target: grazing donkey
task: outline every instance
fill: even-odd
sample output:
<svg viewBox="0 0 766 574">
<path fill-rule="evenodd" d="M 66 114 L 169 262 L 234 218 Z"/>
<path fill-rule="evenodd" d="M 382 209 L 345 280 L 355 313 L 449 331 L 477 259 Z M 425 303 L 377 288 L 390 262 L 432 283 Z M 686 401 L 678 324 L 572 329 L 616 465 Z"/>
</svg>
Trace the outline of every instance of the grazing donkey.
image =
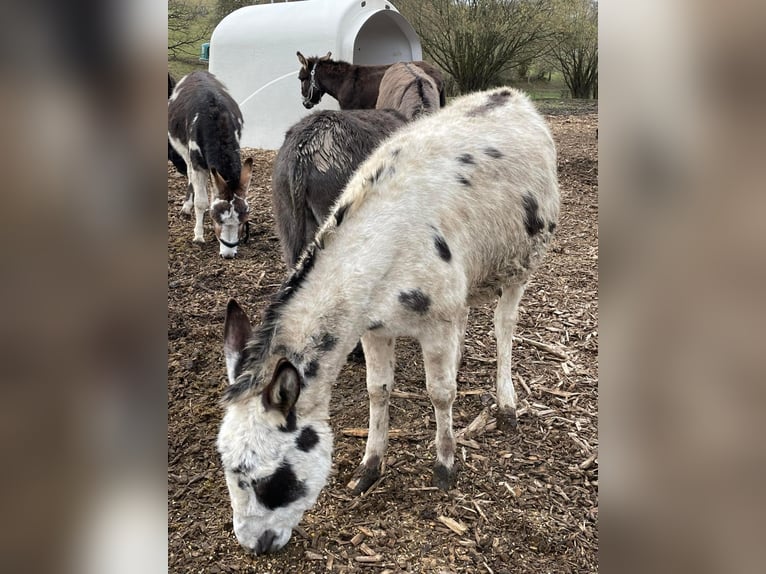
<svg viewBox="0 0 766 574">
<path fill-rule="evenodd" d="M 401 113 L 409 120 L 415 119 L 421 115 L 436 111 L 439 107 L 439 93 L 436 84 L 432 78 L 422 70 L 413 64 L 400 62 L 390 66 L 381 79 L 379 93 L 376 103 L 376 109 L 395 109 Z"/>
<path fill-rule="evenodd" d="M 189 215 L 193 206 L 195 213 L 194 242 L 204 243 L 203 217 L 210 204 L 207 189 L 208 178 L 212 177 L 214 188 L 217 193 L 210 210 L 216 236 L 220 245 L 220 255 L 225 258 L 232 258 L 236 255 L 238 243 L 246 241 L 248 233 L 247 215 L 249 210 L 246 197 L 252 173 L 252 159 L 248 158 L 242 165 L 239 144 L 243 122 L 239 107 L 219 81 L 208 71 L 195 71 L 185 76 L 176 84 L 168 103 L 168 136 L 174 150 L 183 158 L 188 169 L 189 191 L 181 212 Z"/>
<path fill-rule="evenodd" d="M 234 531 L 241 545 L 258 555 L 284 547 L 303 514 L 315 502 L 331 468 L 332 434 L 328 421 L 331 388 L 350 350 L 361 335 L 367 363 L 367 387 L 370 400 L 369 433 L 364 457 L 350 484 L 358 493 L 369 488 L 380 475 L 388 438 L 388 401 L 394 385 L 394 338 L 407 335 L 419 339 L 424 358 L 426 386 L 436 414 L 436 459 L 433 476 L 435 485 L 448 490 L 456 478 L 455 443 L 452 426 L 452 406 L 456 393 L 456 373 L 467 305 L 499 296 L 494 318 L 498 352 L 497 428 L 509 429 L 516 425 L 516 398 L 511 379 L 512 334 L 523 289 L 548 248 L 558 219 L 559 207 L 555 145 L 544 121 L 524 94 L 506 87 L 459 97 L 448 107 L 405 126 L 385 141 L 355 173 L 329 216 L 266 311 L 263 323 L 253 332 L 242 308 L 230 300 L 224 327 L 224 352 L 230 385 L 224 394 L 225 411 L 217 442 L 232 503 Z"/>
<path fill-rule="evenodd" d="M 299 74 L 304 107 L 308 109 L 319 103 L 325 92 L 339 101 L 340 110 L 357 109 L 374 109 L 377 100 L 382 77 L 391 64 L 373 66 L 355 65 L 342 61 L 331 60 L 331 51 L 322 57 L 304 57 L 301 52 L 297 53 L 301 67 Z M 443 77 L 439 69 L 426 61 L 414 61 L 413 65 L 421 69 L 432 78 L 436 85 L 439 96 L 440 107 L 446 106 L 446 97 Z"/>
<path fill-rule="evenodd" d="M 318 228 L 328 215 L 332 206 L 355 170 L 383 139 L 405 124 L 405 117 L 393 110 L 359 110 L 337 111 L 324 110 L 315 112 L 303 118 L 289 129 L 275 160 L 272 181 L 272 194 L 276 229 L 287 266 L 293 267 L 304 248 L 313 238 Z"/>
</svg>

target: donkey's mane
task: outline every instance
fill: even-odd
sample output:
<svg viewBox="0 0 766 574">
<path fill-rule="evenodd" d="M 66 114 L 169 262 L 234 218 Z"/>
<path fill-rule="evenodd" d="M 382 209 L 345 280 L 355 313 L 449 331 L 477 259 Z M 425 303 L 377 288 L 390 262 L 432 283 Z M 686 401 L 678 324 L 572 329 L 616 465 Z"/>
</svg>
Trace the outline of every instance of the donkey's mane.
<svg viewBox="0 0 766 574">
<path fill-rule="evenodd" d="M 325 65 L 332 67 L 350 67 L 354 65 L 344 60 L 324 59 L 320 56 L 312 56 L 307 58 L 306 58 L 308 63 L 312 64 L 320 60 L 324 66 Z"/>
<path fill-rule="evenodd" d="M 339 202 L 335 205 L 324 224 L 318 231 L 314 239 L 306 248 L 290 274 L 273 297 L 263 314 L 263 321 L 255 331 L 243 350 L 240 373 L 235 383 L 231 385 L 224 391 L 223 403 L 231 403 L 246 395 L 257 391 L 268 373 L 262 372 L 266 359 L 274 351 L 272 343 L 278 329 L 283 310 L 293 296 L 303 285 L 316 260 L 318 254 L 341 224 L 353 203 L 354 207 L 360 205 L 369 194 L 365 192 L 380 175 L 377 171 L 376 175 L 365 180 L 362 190 L 343 201 L 345 194 L 341 195 Z"/>
<path fill-rule="evenodd" d="M 244 348 L 240 363 L 241 367 L 240 374 L 235 382 L 226 389 L 223 396 L 223 403 L 232 403 L 252 391 L 256 391 L 264 379 L 265 375 L 262 371 L 265 361 L 272 350 L 272 342 L 278 328 L 282 310 L 292 297 L 301 287 L 314 264 L 316 251 L 319 246 L 316 241 L 310 244 L 304 252 L 301 258 L 270 302 L 263 314 L 263 320 Z"/>
<path fill-rule="evenodd" d="M 224 403 L 231 403 L 245 395 L 258 390 L 268 373 L 262 372 L 267 358 L 275 350 L 272 343 L 278 329 L 283 310 L 293 296 L 302 286 L 313 267 L 317 256 L 331 240 L 334 233 L 340 226 L 370 195 L 373 187 L 391 168 L 391 162 L 379 167 L 371 174 L 351 188 L 347 185 L 322 226 L 318 230 L 313 241 L 307 246 L 290 274 L 273 297 L 263 314 L 263 320 L 243 350 L 240 373 L 235 383 L 227 388 L 223 396 Z M 392 149 L 390 161 L 395 160 L 401 149 Z M 385 110 L 397 114 L 396 110 Z M 359 180 L 352 178 L 351 182 Z"/>
</svg>

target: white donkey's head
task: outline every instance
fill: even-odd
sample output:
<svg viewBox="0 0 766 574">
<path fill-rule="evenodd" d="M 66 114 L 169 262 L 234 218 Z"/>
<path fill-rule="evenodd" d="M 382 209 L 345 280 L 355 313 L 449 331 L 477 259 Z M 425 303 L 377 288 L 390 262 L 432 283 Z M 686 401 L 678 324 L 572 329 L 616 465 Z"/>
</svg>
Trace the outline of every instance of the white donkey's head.
<svg viewBox="0 0 766 574">
<path fill-rule="evenodd" d="M 215 234 L 220 244 L 219 252 L 221 257 L 229 259 L 236 255 L 238 245 L 247 241 L 249 237 L 249 227 L 248 218 L 249 208 L 246 197 L 251 181 L 253 169 L 253 158 L 247 158 L 243 163 L 241 170 L 239 182 L 227 182 L 216 169 L 211 169 L 211 175 L 216 193 L 216 197 L 210 208 L 210 212 Z"/>
<path fill-rule="evenodd" d="M 257 555 L 278 550 L 286 544 L 305 511 L 313 505 L 326 482 L 331 466 L 332 434 L 328 424 L 322 420 L 302 420 L 297 404 L 303 383 L 300 373 L 290 361 L 283 357 L 268 356 L 261 364 L 264 368 L 258 368 L 245 356 L 259 345 L 247 345 L 252 335 L 251 326 L 244 312 L 232 299 L 228 304 L 224 330 L 224 350 L 230 386 L 225 396 L 226 410 L 219 432 L 217 447 L 223 464 L 233 512 L 233 526 L 238 541 L 247 550 Z M 256 372 L 270 373 L 258 381 Z"/>
</svg>

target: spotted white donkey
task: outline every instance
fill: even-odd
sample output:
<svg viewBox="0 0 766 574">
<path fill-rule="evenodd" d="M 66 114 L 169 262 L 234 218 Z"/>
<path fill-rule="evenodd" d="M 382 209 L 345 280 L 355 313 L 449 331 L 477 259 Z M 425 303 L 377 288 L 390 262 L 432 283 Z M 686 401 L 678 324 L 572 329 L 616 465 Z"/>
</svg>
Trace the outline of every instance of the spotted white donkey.
<svg viewBox="0 0 766 574">
<path fill-rule="evenodd" d="M 387 139 L 354 174 L 329 216 L 266 311 L 262 324 L 253 332 L 243 309 L 230 300 L 224 328 L 224 349 L 230 385 L 224 395 L 225 413 L 217 440 L 233 507 L 235 535 L 242 546 L 257 555 L 284 547 L 305 511 L 315 503 L 331 468 L 332 434 L 328 423 L 331 388 L 347 356 L 360 336 L 365 350 L 369 399 L 369 433 L 364 457 L 351 483 L 358 493 L 368 489 L 380 475 L 388 440 L 388 400 L 394 384 L 395 337 L 414 336 L 422 346 L 427 388 L 436 416 L 436 459 L 433 482 L 443 490 L 453 486 L 456 476 L 452 410 L 468 305 L 498 297 L 494 318 L 497 341 L 497 427 L 506 430 L 516 426 L 516 397 L 511 379 L 512 333 L 524 288 L 548 247 L 558 219 L 559 201 L 554 143 L 545 122 L 525 95 L 508 87 L 462 96 L 435 114 L 416 120 Z"/>
</svg>

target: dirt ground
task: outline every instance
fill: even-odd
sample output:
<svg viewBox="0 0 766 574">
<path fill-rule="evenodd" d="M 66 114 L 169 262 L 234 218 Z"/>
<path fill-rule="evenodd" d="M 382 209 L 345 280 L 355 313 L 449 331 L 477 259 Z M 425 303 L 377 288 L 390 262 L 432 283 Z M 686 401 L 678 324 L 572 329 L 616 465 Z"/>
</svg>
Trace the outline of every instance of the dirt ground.
<svg viewBox="0 0 766 574">
<path fill-rule="evenodd" d="M 185 193 L 186 180 L 168 163 L 168 451 L 169 571 L 182 573 L 281 572 L 590 573 L 598 571 L 598 311 L 597 110 L 590 106 L 576 109 L 542 107 L 557 141 L 562 207 L 555 243 L 522 299 L 514 353 L 514 382 L 520 401 L 518 429 L 509 435 L 494 429 L 495 348 L 491 305 L 471 311 L 454 415 L 461 469 L 456 487 L 446 494 L 429 486 L 435 456 L 433 411 L 425 391 L 422 361 L 415 341 L 398 340 L 396 386 L 390 411 L 392 432 L 384 477 L 363 496 L 355 498 L 345 486 L 364 453 L 364 440 L 353 429 L 366 428 L 368 415 L 363 364 L 347 363 L 335 385 L 331 406 L 331 423 L 335 432 L 333 472 L 315 507 L 306 513 L 288 545 L 275 555 L 247 556 L 234 537 L 227 489 L 214 444 L 222 411 L 217 401 L 226 385 L 221 342 L 225 308 L 229 297 L 235 297 L 255 322 L 286 274 L 271 216 L 270 178 L 275 152 L 245 148 L 242 157 L 253 156 L 256 169 L 250 194 L 251 238 L 234 260 L 221 260 L 208 216 L 205 220 L 207 244 L 192 244 L 193 223 L 178 212 Z"/>
</svg>

